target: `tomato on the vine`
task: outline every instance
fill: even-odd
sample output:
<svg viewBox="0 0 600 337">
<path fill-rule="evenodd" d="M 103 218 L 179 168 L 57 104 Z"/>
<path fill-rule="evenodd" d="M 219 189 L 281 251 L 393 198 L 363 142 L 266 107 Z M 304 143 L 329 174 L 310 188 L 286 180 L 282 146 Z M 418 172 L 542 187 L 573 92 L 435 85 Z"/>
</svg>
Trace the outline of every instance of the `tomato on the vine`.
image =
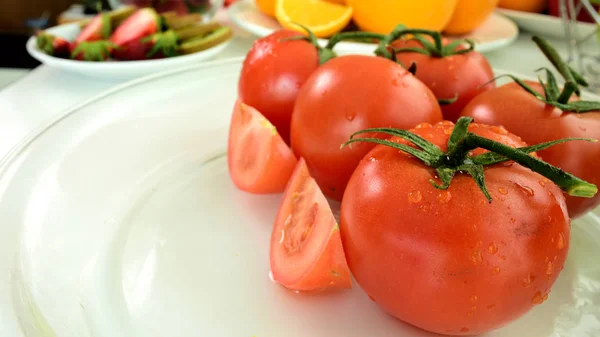
<svg viewBox="0 0 600 337">
<path fill-rule="evenodd" d="M 536 91 L 539 97 L 535 96 L 516 83 L 511 83 L 489 91 L 475 98 L 464 110 L 462 115 L 472 117 L 478 122 L 493 125 L 501 125 L 511 132 L 520 136 L 525 141 L 529 143 L 539 143 L 567 137 L 574 137 L 600 139 L 600 103 L 594 102 L 576 102 L 580 99 L 567 93 L 563 103 L 558 103 L 558 97 L 547 97 L 541 83 L 523 81 L 529 88 Z M 539 152 L 540 156 L 546 161 L 592 183 L 600 184 L 600 143 L 584 143 L 579 142 L 562 144 Z M 571 218 L 579 217 L 600 204 L 600 195 L 593 198 L 585 199 L 567 196 L 567 203 Z M 576 112 L 579 107 L 569 105 L 569 102 L 581 105 L 587 103 L 597 103 L 585 112 Z M 551 79 L 546 86 L 555 81 Z"/>
<path fill-rule="evenodd" d="M 491 67 L 486 58 L 475 50 L 473 42 L 468 40 L 452 41 L 442 38 L 438 32 L 424 32 L 434 38 L 430 40 L 419 36 L 420 42 L 414 39 L 400 39 L 393 42 L 392 46 L 396 51 L 396 58 L 406 66 L 410 66 L 413 62 L 416 66 L 415 76 L 431 89 L 437 98 L 448 102 L 440 106 L 445 120 L 456 121 L 464 108 L 474 97 L 496 86 L 493 82 L 494 74 Z M 463 47 L 463 43 L 469 43 L 468 49 Z M 407 30 L 404 34 L 410 34 L 412 30 Z"/>
<path fill-rule="evenodd" d="M 369 144 L 357 144 L 351 148 L 339 148 L 353 132 L 370 127 L 385 127 L 410 128 L 424 121 L 434 123 L 442 120 L 441 110 L 433 93 L 420 81 L 398 64 L 386 58 L 360 55 L 348 55 L 332 59 L 317 69 L 300 90 L 292 116 L 291 135 L 292 148 L 297 156 L 305 159 L 311 173 L 325 194 L 340 201 L 347 182 L 359 161 L 373 146 Z"/>
<path fill-rule="evenodd" d="M 513 148 L 527 146 L 519 138 L 500 127 L 466 123 L 471 119 L 460 119 L 456 127 L 448 120 L 434 125 L 424 123 L 411 130 L 416 136 L 410 138 L 404 130 L 380 131 L 395 135 L 386 144 L 377 146 L 365 156 L 352 175 L 342 201 L 340 229 L 347 260 L 354 277 L 364 291 L 381 307 L 395 317 L 426 330 L 442 334 L 473 335 L 487 332 L 505 325 L 545 301 L 566 260 L 570 235 L 570 222 L 561 189 L 545 176 L 549 177 L 570 193 L 588 197 L 597 192 L 597 187 L 562 172 L 557 176 L 555 168 L 549 169 L 536 158 Z M 490 160 L 490 154 L 481 147 L 519 162 Z"/>
<path fill-rule="evenodd" d="M 291 116 L 296 98 L 300 88 L 306 80 L 319 67 L 319 57 L 317 48 L 307 41 L 303 40 L 284 40 L 290 38 L 302 36 L 301 33 L 289 30 L 280 30 L 256 41 L 246 57 L 239 80 L 239 97 L 241 101 L 259 110 L 277 129 L 279 133 L 285 141 L 289 143 L 289 132 Z"/>
</svg>

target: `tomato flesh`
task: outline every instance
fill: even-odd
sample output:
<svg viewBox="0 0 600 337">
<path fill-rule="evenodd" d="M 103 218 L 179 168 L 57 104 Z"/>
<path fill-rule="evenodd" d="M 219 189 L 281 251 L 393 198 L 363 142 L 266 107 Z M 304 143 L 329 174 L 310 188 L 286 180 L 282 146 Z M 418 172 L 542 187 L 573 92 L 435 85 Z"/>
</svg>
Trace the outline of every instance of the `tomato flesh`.
<svg viewBox="0 0 600 337">
<path fill-rule="evenodd" d="M 283 192 L 297 162 L 295 156 L 277 132 L 274 126 L 257 110 L 239 101 L 234 105 L 228 140 L 228 164 L 230 176 L 235 185 L 240 189 L 248 192 L 260 194 Z"/>
<path fill-rule="evenodd" d="M 350 269 L 359 285 L 379 305 L 393 316 L 423 329 L 437 333 L 455 335 L 475 335 L 496 329 L 514 320 L 545 300 L 565 263 L 569 246 L 570 224 L 563 195 L 557 186 L 540 175 L 511 161 L 485 168 L 485 180 L 493 200 L 489 204 L 471 176 L 458 173 L 447 190 L 438 190 L 429 183 L 430 178 L 440 183 L 435 171 L 416 159 L 387 146 L 376 146 L 360 163 L 349 182 L 341 207 L 341 230 L 343 243 Z M 413 131 L 444 150 L 453 127 L 450 122 L 433 125 L 425 124 Z M 469 131 L 514 147 L 526 145 L 517 137 L 510 134 L 503 128 L 472 124 Z M 394 142 L 405 142 L 393 137 Z"/>
<path fill-rule="evenodd" d="M 310 175 L 304 159 L 300 159 L 287 188 L 274 225 L 271 239 L 270 262 L 273 280 L 292 290 L 301 291 L 314 291 L 338 288 L 342 289 L 351 288 L 351 279 L 350 274 L 343 251 L 339 228 L 325 197 L 314 180 Z"/>
</svg>

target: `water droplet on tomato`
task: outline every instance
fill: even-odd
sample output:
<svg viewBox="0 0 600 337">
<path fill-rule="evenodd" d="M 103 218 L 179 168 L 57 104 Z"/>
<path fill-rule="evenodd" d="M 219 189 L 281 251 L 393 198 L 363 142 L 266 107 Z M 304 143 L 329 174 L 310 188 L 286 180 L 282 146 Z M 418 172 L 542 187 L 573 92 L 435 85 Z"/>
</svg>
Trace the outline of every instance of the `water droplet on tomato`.
<svg viewBox="0 0 600 337">
<path fill-rule="evenodd" d="M 535 305 L 540 304 L 541 304 L 543 300 L 541 299 L 543 298 L 541 292 L 539 291 L 537 291 L 534 295 L 531 302 Z"/>
<path fill-rule="evenodd" d="M 463 333 L 471 331 L 470 330 L 470 329 L 466 327 L 464 327 L 460 329 L 459 332 L 463 332 Z M 473 314 L 469 315 L 472 316 L 472 315 Z"/>
<path fill-rule="evenodd" d="M 542 299 L 542 303 L 546 301 L 548 298 L 549 294 L 544 294 L 546 295 L 543 295 Z"/>
<path fill-rule="evenodd" d="M 492 254 L 496 254 L 498 250 L 498 246 L 493 242 L 488 246 L 488 252 Z"/>
<path fill-rule="evenodd" d="M 499 165 L 502 165 L 504 167 L 511 167 L 515 164 L 514 163 L 513 161 L 506 161 L 504 162 L 503 162 Z"/>
<path fill-rule="evenodd" d="M 399 80 L 398 78 L 394 78 L 392 81 L 393 86 L 399 86 L 400 82 L 399 84 Z"/>
<path fill-rule="evenodd" d="M 551 215 L 548 215 L 547 217 L 547 221 L 549 224 L 552 223 L 553 219 Z"/>
<path fill-rule="evenodd" d="M 474 303 L 478 301 L 478 296 L 474 295 L 470 298 L 470 301 Z"/>
<path fill-rule="evenodd" d="M 416 190 L 414 190 L 410 192 L 409 191 L 408 198 L 409 203 L 418 203 L 422 200 L 422 196 L 420 191 Z"/>
<path fill-rule="evenodd" d="M 430 128 L 433 126 L 429 123 L 428 123 L 424 122 L 426 123 L 421 123 L 416 126 L 415 128 L 418 129 L 423 129 Z"/>
<path fill-rule="evenodd" d="M 440 191 L 438 194 L 438 200 L 442 203 L 447 203 L 451 200 L 452 196 L 450 192 L 451 191 Z"/>
<path fill-rule="evenodd" d="M 515 223 L 516 221 L 516 219 L 515 218 L 511 218 L 510 221 L 510 222 Z"/>
<path fill-rule="evenodd" d="M 491 304 L 486 307 L 488 310 L 493 310 L 496 306 L 495 304 Z"/>
<path fill-rule="evenodd" d="M 437 86 L 437 82 L 432 82 L 431 84 L 431 88 L 435 88 Z"/>
<path fill-rule="evenodd" d="M 402 87 L 407 88 L 409 87 L 409 83 L 407 81 L 403 81 L 402 83 Z"/>
<path fill-rule="evenodd" d="M 522 185 L 518 183 L 515 183 L 515 184 L 523 193 L 529 197 L 533 197 L 534 195 L 534 190 L 530 187 Z"/>
<path fill-rule="evenodd" d="M 353 121 L 355 118 L 356 117 L 356 113 L 354 112 L 348 112 L 345 117 L 349 121 Z"/>
<path fill-rule="evenodd" d="M 477 229 L 477 225 L 476 224 L 472 224 L 471 228 L 472 228 L 473 231 L 476 231 Z"/>
<path fill-rule="evenodd" d="M 523 279 L 522 284 L 525 287 L 529 287 L 535 279 L 535 276 L 531 274 L 528 275 L 528 276 Z"/>
<path fill-rule="evenodd" d="M 431 204 L 428 202 L 424 202 L 423 204 L 419 205 L 418 210 L 423 211 L 427 211 L 431 210 Z"/>
<path fill-rule="evenodd" d="M 563 249 L 565 245 L 565 241 L 563 233 L 559 233 L 557 239 L 557 249 L 561 250 L 562 249 Z"/>
<path fill-rule="evenodd" d="M 508 193 L 509 192 L 505 189 L 507 188 L 501 187 L 498 188 L 499 193 L 501 193 L 503 195 L 507 195 Z"/>
<path fill-rule="evenodd" d="M 554 267 L 553 263 L 552 261 L 548 261 L 547 265 L 546 272 L 547 275 L 551 275 L 553 273 Z"/>
<path fill-rule="evenodd" d="M 471 257 L 472 262 L 476 265 L 480 264 L 482 262 L 482 258 L 481 251 L 479 250 L 475 250 L 477 251 L 474 251 Z"/>
<path fill-rule="evenodd" d="M 581 126 L 579 126 L 579 129 L 584 132 L 588 130 L 584 127 L 582 126 Z"/>
<path fill-rule="evenodd" d="M 544 180 L 540 180 L 539 182 L 540 186 L 545 187 L 546 186 L 546 182 Z"/>
<path fill-rule="evenodd" d="M 470 317 L 474 315 L 474 312 L 473 311 L 469 311 L 467 315 Z M 465 330 L 464 332 L 466 332 Z"/>
<path fill-rule="evenodd" d="M 450 128 L 444 128 L 443 131 L 445 135 L 451 135 L 452 133 L 452 129 Z"/>
<path fill-rule="evenodd" d="M 507 259 L 505 255 L 502 255 L 501 258 L 502 260 L 506 260 Z"/>
<path fill-rule="evenodd" d="M 492 270 L 492 275 L 498 275 L 500 272 L 500 268 L 498 267 L 494 267 Z"/>
</svg>

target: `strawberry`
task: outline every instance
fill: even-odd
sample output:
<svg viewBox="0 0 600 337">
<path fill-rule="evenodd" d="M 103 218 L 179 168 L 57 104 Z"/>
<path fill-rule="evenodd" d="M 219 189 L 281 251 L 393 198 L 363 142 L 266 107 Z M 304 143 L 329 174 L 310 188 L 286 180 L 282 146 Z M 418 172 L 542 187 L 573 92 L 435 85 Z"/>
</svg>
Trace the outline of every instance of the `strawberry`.
<svg viewBox="0 0 600 337">
<path fill-rule="evenodd" d="M 139 49 L 141 41 L 144 38 L 153 35 L 161 30 L 161 19 L 154 9 L 150 8 L 143 8 L 138 10 L 117 27 L 110 38 L 110 41 L 119 48 L 114 50 L 114 57 L 127 60 L 137 59 L 128 54 Z"/>
<path fill-rule="evenodd" d="M 43 32 L 39 32 L 37 35 L 37 47 L 47 54 L 52 56 L 61 57 L 67 58 L 69 56 L 70 44 L 68 41 L 63 38 L 56 36 Z"/>
<path fill-rule="evenodd" d="M 71 58 L 82 61 L 103 61 L 107 60 L 110 56 L 112 51 L 116 49 L 116 46 L 112 42 L 104 40 L 98 40 L 96 41 L 85 41 L 78 44 L 74 48 L 71 54 Z"/>
<path fill-rule="evenodd" d="M 83 29 L 75 39 L 74 44 L 77 45 L 82 42 L 88 42 L 107 39 L 110 35 L 112 29 L 111 24 L 111 20 L 108 14 L 104 13 L 100 13 L 95 16 Z"/>
</svg>

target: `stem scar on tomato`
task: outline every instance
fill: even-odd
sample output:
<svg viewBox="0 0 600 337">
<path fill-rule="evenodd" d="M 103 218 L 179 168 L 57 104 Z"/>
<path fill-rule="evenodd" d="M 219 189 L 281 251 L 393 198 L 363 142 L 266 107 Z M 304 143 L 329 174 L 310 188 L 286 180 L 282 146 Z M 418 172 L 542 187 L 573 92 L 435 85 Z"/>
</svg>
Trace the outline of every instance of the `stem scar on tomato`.
<svg viewBox="0 0 600 337">
<path fill-rule="evenodd" d="M 353 134 L 348 142 L 344 143 L 342 147 L 348 146 L 357 142 L 369 142 L 389 146 L 409 154 L 419 159 L 426 165 L 435 169 L 442 182 L 441 186 L 431 179 L 430 182 L 433 187 L 442 190 L 448 189 L 454 176 L 458 173 L 465 173 L 471 175 L 478 186 L 487 199 L 491 204 L 492 198 L 487 189 L 485 182 L 484 167 L 511 160 L 538 173 L 552 181 L 569 195 L 588 198 L 592 197 L 597 193 L 598 187 L 528 154 L 562 143 L 573 141 L 583 141 L 596 142 L 597 140 L 585 138 L 566 138 L 526 147 L 514 148 L 492 140 L 477 135 L 468 131 L 468 126 L 474 120 L 469 117 L 461 117 L 457 122 L 448 141 L 448 150 L 444 152 L 427 140 L 409 131 L 390 128 L 373 128 L 360 131 Z M 357 138 L 355 136 L 366 133 L 381 133 L 401 138 L 412 143 L 415 147 L 379 138 Z M 468 153 L 477 148 L 482 148 L 490 151 L 483 154 L 472 156 Z"/>
</svg>

